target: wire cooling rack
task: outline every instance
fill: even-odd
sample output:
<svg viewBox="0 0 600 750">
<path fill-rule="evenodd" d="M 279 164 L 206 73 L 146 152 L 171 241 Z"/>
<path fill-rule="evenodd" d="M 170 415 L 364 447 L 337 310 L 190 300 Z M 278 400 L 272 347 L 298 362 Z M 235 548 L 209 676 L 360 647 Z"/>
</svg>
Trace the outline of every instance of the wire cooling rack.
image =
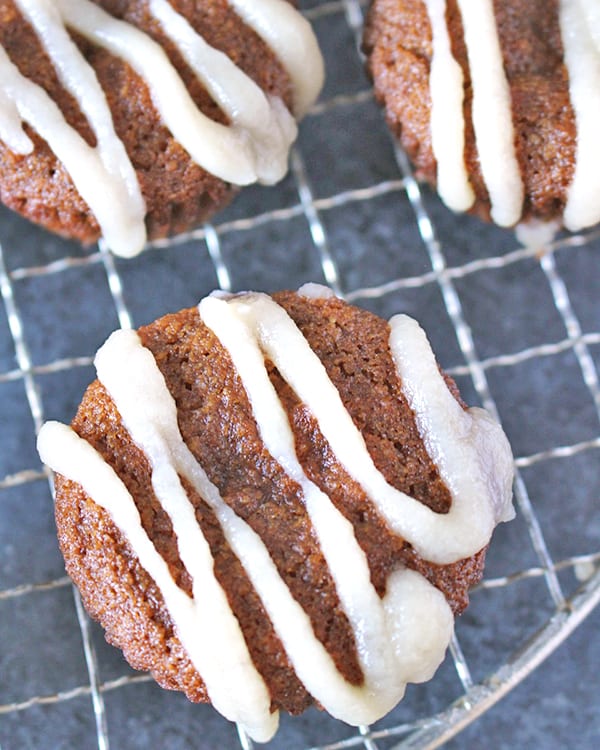
<svg viewBox="0 0 600 750">
<path fill-rule="evenodd" d="M 159 690 L 145 675 L 135 674 L 103 640 L 99 628 L 89 620 L 64 574 L 54 535 L 50 484 L 34 450 L 35 433 L 47 417 L 69 421 L 92 374 L 92 355 L 113 328 L 137 326 L 195 302 L 213 288 L 291 288 L 310 280 L 329 284 L 339 295 L 386 316 L 403 309 L 424 322 L 443 367 L 456 378 L 467 401 L 483 405 L 503 423 L 516 452 L 515 521 L 498 529 L 489 552 L 485 580 L 473 591 L 471 606 L 459 620 L 449 654 L 432 683 L 410 687 L 402 704 L 374 727 L 349 728 L 313 710 L 299 718 L 285 718 L 269 749 L 432 748 L 444 744 L 503 697 L 563 642 L 600 600 L 600 529 L 596 509 L 599 497 L 600 391 L 599 231 L 560 236 L 545 248 L 521 248 L 512 234 L 448 212 L 427 188 L 416 184 L 403 153 L 393 146 L 364 74 L 359 48 L 364 6 L 354 0 L 299 4 L 318 32 L 327 60 L 328 80 L 320 101 L 307 116 L 291 158 L 290 176 L 276 189 L 249 188 L 213 224 L 172 241 L 155 243 L 141 257 L 127 262 L 113 258 L 102 245 L 87 250 L 52 237 L 2 210 L 0 217 L 0 426 L 0 744 L 3 750 L 50 748 L 253 748 L 253 743 L 208 707 L 191 705 L 180 695 Z"/>
</svg>

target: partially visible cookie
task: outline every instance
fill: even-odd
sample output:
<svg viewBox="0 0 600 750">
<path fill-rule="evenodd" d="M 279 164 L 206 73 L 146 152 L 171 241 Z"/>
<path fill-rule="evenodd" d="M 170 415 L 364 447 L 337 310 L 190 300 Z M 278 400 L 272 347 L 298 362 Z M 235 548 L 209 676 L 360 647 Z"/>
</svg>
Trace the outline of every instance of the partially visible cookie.
<svg viewBox="0 0 600 750">
<path fill-rule="evenodd" d="M 445 203 L 455 211 L 470 211 L 505 227 L 542 221 L 576 231 L 600 222 L 600 148 L 597 134 L 600 130 L 600 26 L 594 4 L 569 0 L 485 0 L 475 3 L 462 0 L 372 0 L 365 27 L 364 46 L 377 97 L 384 107 L 387 122 L 415 165 L 417 176 L 435 185 Z"/>
<path fill-rule="evenodd" d="M 168 315 L 138 330 L 114 332 L 95 358 L 99 378 L 89 386 L 71 427 L 47 422 L 37 442 L 42 459 L 56 472 L 56 516 L 59 540 L 69 574 L 80 589 L 85 606 L 135 668 L 149 670 L 162 686 L 184 691 L 192 701 L 210 701 L 227 718 L 240 722 L 255 739 L 266 740 L 275 732 L 278 708 L 296 715 L 314 703 L 351 725 L 371 723 L 386 714 L 402 697 L 406 683 L 428 680 L 442 660 L 452 632 L 453 615 L 466 607 L 469 588 L 481 578 L 486 548 L 496 522 L 511 518 L 512 455 L 502 430 L 483 410 L 464 406 L 452 381 L 441 374 L 423 331 L 414 320 L 400 314 L 388 322 L 335 298 L 325 288 L 309 285 L 297 293 L 212 295 L 195 308 Z"/>
<path fill-rule="evenodd" d="M 273 184 L 286 173 L 288 152 L 297 132 L 295 117 L 301 117 L 319 93 L 323 78 L 323 63 L 311 26 L 287 0 L 73 0 L 0 0 L 0 194 L 5 205 L 53 231 L 89 244 L 103 235 L 112 251 L 126 257 L 140 252 L 147 238 L 159 238 L 189 230 L 226 205 L 241 186 L 255 182 Z"/>
</svg>

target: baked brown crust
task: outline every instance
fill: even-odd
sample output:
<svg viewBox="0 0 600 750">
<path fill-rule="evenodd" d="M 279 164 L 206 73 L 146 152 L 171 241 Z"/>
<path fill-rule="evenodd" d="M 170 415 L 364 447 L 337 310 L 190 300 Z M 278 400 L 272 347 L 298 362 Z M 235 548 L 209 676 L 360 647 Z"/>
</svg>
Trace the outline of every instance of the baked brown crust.
<svg viewBox="0 0 600 750">
<path fill-rule="evenodd" d="M 550 220 L 561 218 L 566 201 L 566 192 L 573 175 L 577 134 L 568 88 L 568 80 L 559 28 L 557 0 L 493 0 L 506 75 L 510 89 L 516 152 L 524 186 L 523 220 L 532 219 Z M 426 6 L 422 0 L 372 0 L 365 25 L 364 42 L 368 71 L 373 80 L 377 99 L 384 108 L 386 120 L 393 134 L 399 139 L 414 165 L 417 177 L 435 185 L 437 168 L 431 141 L 429 75 L 432 56 L 432 37 Z M 481 173 L 471 117 L 472 91 L 461 19 L 456 0 L 448 0 L 446 15 L 453 55 L 462 68 L 464 78 L 465 162 L 476 200 L 471 212 L 490 220 L 490 201 Z"/>
<path fill-rule="evenodd" d="M 238 189 L 214 176 L 194 163 L 165 127 L 152 103 L 147 85 L 124 61 L 74 35 L 77 44 L 94 70 L 107 97 L 117 135 L 121 138 L 135 170 L 147 208 L 148 237 L 154 239 L 176 234 L 194 227 L 228 204 Z M 0 141 L 0 197 L 7 206 L 53 232 L 88 243 L 96 242 L 100 235 L 99 224 L 75 188 L 69 175 L 42 138 L 25 124 L 26 131 L 36 146 L 32 154 L 18 156 Z M 291 83 L 275 55 L 253 30 L 244 25 L 225 0 L 173 0 L 172 4 L 211 45 L 224 52 L 266 92 L 280 96 L 291 107 Z M 60 83 L 51 63 L 30 26 L 22 18 L 12 0 L 0 0 L 0 42 L 21 73 L 43 87 L 60 108 L 66 119 L 92 146 L 96 142 L 76 102 Z M 194 101 L 203 113 L 220 123 L 227 121 L 207 92 L 150 15 L 145 0 L 93 0 L 97 5 L 143 30 L 161 44 L 182 78 Z"/>
<path fill-rule="evenodd" d="M 301 491 L 267 451 L 260 438 L 248 399 L 227 353 L 193 308 L 165 317 L 138 331 L 143 344 L 151 351 L 177 405 L 179 427 L 184 440 L 224 499 L 263 539 L 285 583 L 311 619 L 314 631 L 331 655 L 339 671 L 351 683 L 360 685 L 363 679 L 353 635 L 303 503 Z M 353 420 L 362 433 L 375 464 L 393 486 L 440 512 L 448 511 L 451 498 L 419 436 L 414 417 L 402 393 L 388 346 L 389 326 L 376 316 L 333 298 L 310 299 L 286 291 L 273 297 L 286 309 L 324 365 Z M 105 626 L 108 641 L 121 648 L 133 667 L 150 671 L 162 686 L 184 691 L 193 702 L 207 700 L 204 684 L 181 647 L 161 595 L 106 512 L 70 481 L 56 476 L 56 517 L 59 540 L 69 574 L 80 590 L 87 610 Z M 266 364 L 293 430 L 298 458 L 310 479 L 323 489 L 354 527 L 357 539 L 367 557 L 374 586 L 383 597 L 389 573 L 403 565 L 417 570 L 442 591 L 455 613 L 462 611 L 468 602 L 468 590 L 482 575 L 485 549 L 467 560 L 441 566 L 422 560 L 407 543 L 392 534 L 365 494 L 337 462 L 316 423 L 270 362 Z M 229 548 L 209 506 L 187 486 L 197 518 L 215 559 L 215 572 L 240 623 L 253 660 L 268 685 L 273 706 L 297 714 L 314 702 L 297 678 L 243 568 Z M 97 449 L 126 485 L 136 502 L 143 524 L 180 587 L 190 592 L 190 580 L 179 558 L 171 525 L 153 493 L 148 462 L 124 429 L 117 409 L 103 386 L 96 380 L 87 390 L 71 427 Z"/>
</svg>

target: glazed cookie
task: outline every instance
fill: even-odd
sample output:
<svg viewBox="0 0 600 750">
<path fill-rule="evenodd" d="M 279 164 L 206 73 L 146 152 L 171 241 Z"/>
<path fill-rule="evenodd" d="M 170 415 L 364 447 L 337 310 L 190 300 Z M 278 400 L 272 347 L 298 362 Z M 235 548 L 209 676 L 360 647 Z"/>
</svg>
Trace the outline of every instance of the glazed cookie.
<svg viewBox="0 0 600 750">
<path fill-rule="evenodd" d="M 364 46 L 377 97 L 384 107 L 387 122 L 415 165 L 417 176 L 434 184 L 443 200 L 452 210 L 473 212 L 504 227 L 542 222 L 579 230 L 600 222 L 600 55 L 600 17 L 594 0 L 410 0 L 372 0 L 365 28 Z"/>
<path fill-rule="evenodd" d="M 96 356 L 98 380 L 91 384 L 70 427 L 52 421 L 43 426 L 38 443 L 41 457 L 56 473 L 56 515 L 60 545 L 69 571 L 90 614 L 104 625 L 108 641 L 121 648 L 133 667 L 150 671 L 162 686 L 184 691 L 192 701 L 209 701 L 227 718 L 241 723 L 253 738 L 264 742 L 276 731 L 278 709 L 296 714 L 314 704 L 355 726 L 377 721 L 401 699 L 407 683 L 429 680 L 444 656 L 453 628 L 453 616 L 467 605 L 469 588 L 481 578 L 486 548 L 496 523 L 511 518 L 512 455 L 502 430 L 481 408 L 466 409 L 453 382 L 440 372 L 424 332 L 413 319 L 400 314 L 388 322 L 336 298 L 325 288 L 309 284 L 297 293 L 210 295 L 194 308 L 168 315 L 139 330 L 114 332 Z"/>
<path fill-rule="evenodd" d="M 90 244 L 102 235 L 115 254 L 133 256 L 143 248 L 147 238 L 163 237 L 190 229 L 226 205 L 240 186 L 256 182 L 274 184 L 286 174 L 289 148 L 297 136 L 296 121 L 317 97 L 323 81 L 323 61 L 309 23 L 285 0 L 0 0 L 0 194 L 5 205 L 51 230 Z"/>
</svg>

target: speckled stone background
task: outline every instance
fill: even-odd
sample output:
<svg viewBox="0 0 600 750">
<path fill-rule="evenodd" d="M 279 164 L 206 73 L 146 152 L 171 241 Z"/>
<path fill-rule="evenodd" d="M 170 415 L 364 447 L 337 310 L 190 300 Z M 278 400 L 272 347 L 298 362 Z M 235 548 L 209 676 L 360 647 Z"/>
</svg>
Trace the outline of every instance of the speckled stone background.
<svg viewBox="0 0 600 750">
<path fill-rule="evenodd" d="M 527 646 L 538 630 L 562 618 L 568 628 L 579 616 L 568 612 L 581 584 L 598 593 L 600 546 L 600 439 L 598 373 L 600 365 L 600 233 L 595 229 L 577 237 L 561 236 L 540 254 L 519 247 L 514 235 L 450 213 L 423 187 L 420 226 L 357 51 L 361 5 L 355 2 L 314 2 L 299 3 L 314 24 L 327 58 L 327 81 L 320 102 L 303 121 L 290 175 L 276 188 L 249 188 L 207 231 L 125 261 L 57 239 L 0 209 L 2 304 L 0 308 L 0 747 L 4 750 L 142 749 L 199 750 L 241 747 L 235 729 L 205 706 L 195 706 L 133 673 L 92 622 L 81 619 L 57 549 L 49 485 L 35 450 L 35 431 L 43 418 L 69 421 L 92 374 L 91 357 L 112 330 L 130 320 L 135 327 L 163 314 L 192 304 L 221 283 L 235 290 L 293 288 L 306 281 L 334 281 L 351 300 L 387 316 L 403 310 L 423 321 L 443 367 L 452 371 L 469 403 L 493 403 L 510 438 L 520 471 L 519 506 L 516 520 L 498 529 L 491 546 L 485 584 L 472 594 L 472 605 L 457 624 L 457 639 L 469 674 L 459 673 L 450 654 L 430 684 L 408 688 L 405 700 L 373 729 L 372 739 L 313 710 L 298 719 L 283 719 L 279 735 L 265 747 L 280 750 L 320 747 L 389 750 L 405 738 L 399 727 L 424 721 L 447 709 L 472 683 L 479 684 Z M 509 694 L 447 744 L 447 748 L 600 748 L 600 610 L 594 610 L 566 641 Z M 89 629 L 105 727 L 97 729 L 82 636 Z M 431 225 L 440 244 L 425 242 Z"/>
</svg>

